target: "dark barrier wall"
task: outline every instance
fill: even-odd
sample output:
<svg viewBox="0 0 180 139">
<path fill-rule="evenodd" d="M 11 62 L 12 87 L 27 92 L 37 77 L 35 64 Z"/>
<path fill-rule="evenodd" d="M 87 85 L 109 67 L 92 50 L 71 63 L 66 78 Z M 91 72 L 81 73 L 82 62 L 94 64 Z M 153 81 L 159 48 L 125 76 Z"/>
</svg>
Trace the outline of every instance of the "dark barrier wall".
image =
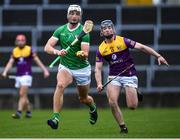
<svg viewBox="0 0 180 139">
<path fill-rule="evenodd" d="M 102 39 L 100 36 L 100 21 L 107 19 L 111 19 L 114 23 L 117 30 L 117 34 L 124 36 L 147 45 L 155 49 L 165 57 L 166 57 L 170 65 L 168 68 L 164 66 L 157 66 L 157 62 L 155 59 L 137 51 L 132 50 L 131 52 L 135 62 L 137 70 L 137 75 L 139 79 L 139 86 L 144 92 L 144 100 L 140 105 L 140 107 L 180 107 L 180 61 L 179 63 L 180 55 L 180 38 L 180 5 L 169 5 L 161 4 L 157 6 L 131 6 L 123 5 L 123 0 L 60 0 L 0 0 L 0 73 L 1 73 L 9 58 L 14 45 L 15 36 L 20 33 L 24 33 L 28 38 L 27 43 L 36 49 L 40 58 L 47 67 L 57 56 L 50 56 L 43 51 L 43 47 L 54 31 L 58 26 L 67 23 L 66 15 L 69 4 L 78 4 L 82 6 L 83 10 L 83 16 L 82 23 L 88 19 L 92 19 L 95 25 L 94 29 L 91 33 L 91 45 L 90 49 L 89 60 L 92 66 L 92 71 L 94 68 L 96 51 Z M 52 101 L 53 94 L 51 94 L 55 88 L 56 84 L 56 78 L 57 66 L 49 71 L 52 73 L 48 79 L 44 80 L 43 75 L 40 69 L 37 69 L 36 65 L 33 62 L 33 84 L 31 88 L 35 90 L 29 96 L 34 108 L 52 108 Z M 16 108 L 17 98 L 14 92 L 14 81 L 12 80 L 5 79 L 0 81 L 0 109 L 9 109 Z M 71 94 L 75 89 L 75 83 L 66 88 L 70 90 L 64 97 L 64 107 L 85 107 L 78 102 L 78 97 L 75 93 Z M 108 105 L 106 95 L 92 94 L 97 102 L 98 107 L 107 107 Z M 91 89 L 95 90 L 90 92 L 96 92 L 96 83 L 94 77 L 94 72 L 92 72 L 92 77 Z M 108 69 L 106 62 L 103 68 L 103 82 L 105 82 Z M 119 101 L 121 106 L 126 107 L 125 98 L 123 93 Z M 15 74 L 13 70 L 11 74 Z"/>
<path fill-rule="evenodd" d="M 148 94 L 144 94 L 144 97 L 143 102 L 139 103 L 139 107 L 143 107 L 145 108 L 152 107 L 156 108 L 161 107 L 180 107 L 180 93 L 150 93 Z M 38 108 L 45 109 L 51 109 L 52 107 L 53 94 L 43 94 L 37 95 L 31 94 L 29 96 L 33 109 L 40 109 Z M 16 95 L 0 95 L 0 109 L 9 109 L 16 108 L 17 99 L 18 99 Z M 64 99 L 64 103 L 63 107 L 66 108 L 80 108 L 87 107 L 79 102 L 77 94 L 65 94 Z M 97 103 L 97 106 L 101 108 L 105 108 L 109 107 L 107 97 L 106 99 L 106 95 L 96 94 L 92 94 L 96 103 Z M 125 95 L 123 94 L 121 94 L 119 99 L 119 103 L 121 107 L 126 107 Z"/>
</svg>

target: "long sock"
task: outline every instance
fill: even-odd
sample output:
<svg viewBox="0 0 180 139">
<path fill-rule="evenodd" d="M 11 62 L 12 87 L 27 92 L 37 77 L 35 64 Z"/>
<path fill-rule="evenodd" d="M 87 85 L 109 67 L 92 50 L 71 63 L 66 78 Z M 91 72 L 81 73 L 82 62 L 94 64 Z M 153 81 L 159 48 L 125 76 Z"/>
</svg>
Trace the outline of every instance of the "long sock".
<svg viewBox="0 0 180 139">
<path fill-rule="evenodd" d="M 20 116 L 21 116 L 22 112 L 22 111 L 17 110 L 16 114 Z"/>
<path fill-rule="evenodd" d="M 26 115 L 30 116 L 31 115 L 31 111 L 26 111 Z"/>
<path fill-rule="evenodd" d="M 126 127 L 125 124 L 121 124 L 123 125 L 119 125 L 119 126 L 121 129 Z"/>
<path fill-rule="evenodd" d="M 31 111 L 26 111 L 26 114 L 31 114 Z"/>
<path fill-rule="evenodd" d="M 89 106 L 90 108 L 91 113 L 92 112 L 96 110 L 96 104 L 94 103 Z"/>
<path fill-rule="evenodd" d="M 60 116 L 60 114 L 58 113 L 53 113 L 52 119 L 54 119 L 58 122 L 59 122 Z"/>
</svg>

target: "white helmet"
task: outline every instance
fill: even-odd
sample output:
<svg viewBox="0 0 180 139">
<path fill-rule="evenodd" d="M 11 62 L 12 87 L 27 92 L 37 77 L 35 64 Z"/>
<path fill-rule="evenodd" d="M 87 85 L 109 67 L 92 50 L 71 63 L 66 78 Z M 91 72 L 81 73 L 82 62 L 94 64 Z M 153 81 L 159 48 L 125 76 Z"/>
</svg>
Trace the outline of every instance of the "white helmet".
<svg viewBox="0 0 180 139">
<path fill-rule="evenodd" d="M 70 11 L 76 11 L 80 12 L 81 16 L 82 15 L 82 11 L 80 6 L 78 5 L 70 5 L 68 9 L 68 10 L 67 14 L 69 14 Z"/>
</svg>

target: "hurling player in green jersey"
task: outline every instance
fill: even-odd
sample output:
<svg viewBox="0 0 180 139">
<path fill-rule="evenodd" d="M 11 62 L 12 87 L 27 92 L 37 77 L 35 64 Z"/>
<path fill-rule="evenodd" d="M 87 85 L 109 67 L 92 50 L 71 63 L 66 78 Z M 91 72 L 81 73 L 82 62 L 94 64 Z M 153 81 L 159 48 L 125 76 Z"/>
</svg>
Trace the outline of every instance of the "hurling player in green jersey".
<svg viewBox="0 0 180 139">
<path fill-rule="evenodd" d="M 90 117 L 89 121 L 91 124 L 95 124 L 97 119 L 97 111 L 95 103 L 92 97 L 88 95 L 91 78 L 91 67 L 87 59 L 88 58 L 89 50 L 89 43 L 90 37 L 89 39 L 89 34 L 87 34 L 78 41 L 75 45 L 71 46 L 71 48 L 67 50 L 66 48 L 70 45 L 81 32 L 83 28 L 83 27 L 80 22 L 81 21 L 82 13 L 81 7 L 78 5 L 70 5 L 67 12 L 67 17 L 68 23 L 57 28 L 46 44 L 44 49 L 46 53 L 54 55 L 61 56 L 60 61 L 59 67 L 57 75 L 57 82 L 56 89 L 54 93 L 53 104 L 53 116 L 47 122 L 48 125 L 53 129 L 57 129 L 58 127 L 59 122 L 60 118 L 60 112 L 62 108 L 63 102 L 63 96 L 65 88 L 73 82 L 73 78 L 76 81 L 79 98 L 80 102 L 86 104 L 90 109 L 89 113 Z M 55 50 L 55 46 L 58 42 L 61 46 Z"/>
</svg>

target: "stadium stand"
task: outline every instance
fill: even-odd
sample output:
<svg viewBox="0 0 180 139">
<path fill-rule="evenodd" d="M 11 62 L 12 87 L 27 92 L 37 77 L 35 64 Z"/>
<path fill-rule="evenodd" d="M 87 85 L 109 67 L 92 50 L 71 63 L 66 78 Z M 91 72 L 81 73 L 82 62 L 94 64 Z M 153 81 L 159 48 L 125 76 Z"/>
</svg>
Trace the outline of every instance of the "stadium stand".
<svg viewBox="0 0 180 139">
<path fill-rule="evenodd" d="M 11 9 L 9 8 L 7 9 L 3 9 L 3 14 L 2 12 L 3 19 L 2 19 L 4 27 L 5 26 L 17 26 L 15 25 L 20 26 L 22 25 L 27 26 L 36 26 L 37 20 L 36 22 L 37 16 L 37 12 L 34 7 L 34 9 L 28 9 L 24 8 L 18 9 L 20 8 L 14 9 L 16 8 Z"/>
<path fill-rule="evenodd" d="M 142 7 L 123 7 L 122 10 L 122 24 L 148 24 L 155 25 L 157 22 L 157 8 L 155 7 L 144 6 Z M 143 15 L 142 13 L 143 10 Z"/>
<path fill-rule="evenodd" d="M 180 51 L 180 38 L 179 40 L 180 32 L 180 9 L 180 5 L 169 5 L 161 4 L 157 6 L 153 6 L 152 4 L 148 4 L 145 6 L 128 6 L 121 0 L 76 0 L 31 0 L 27 1 L 23 0 L 1 0 L 0 3 L 0 70 L 1 72 L 9 58 L 11 51 L 14 46 L 14 39 L 17 34 L 24 33 L 28 39 L 28 44 L 32 45 L 38 52 L 40 57 L 47 67 L 55 57 L 47 55 L 43 51 L 43 47 L 55 28 L 62 24 L 66 23 L 66 11 L 69 4 L 80 4 L 83 9 L 83 17 L 82 22 L 88 19 L 94 20 L 95 25 L 94 30 L 91 34 L 91 49 L 89 58 L 92 65 L 92 69 L 94 68 L 95 58 L 95 53 L 97 46 L 102 40 L 99 36 L 99 25 L 102 20 L 106 19 L 110 19 L 114 22 L 117 29 L 117 33 L 121 35 L 143 43 L 162 53 L 168 60 L 171 66 L 169 68 L 163 67 L 158 67 L 155 59 L 144 54 L 133 50 L 132 54 L 135 58 L 136 67 L 138 71 L 139 83 L 140 88 L 144 93 L 155 92 L 180 92 L 180 65 L 178 59 L 180 59 L 179 55 Z M 53 92 L 56 82 L 56 78 L 57 66 L 51 70 L 51 74 L 50 78 L 46 80 L 42 79 L 42 75 L 38 73 L 41 70 L 34 66 L 33 65 L 34 79 L 33 86 L 31 90 L 32 94 L 37 92 L 47 94 Z M 5 79 L 0 85 L 0 94 L 12 93 L 13 81 Z M 92 77 L 91 92 L 96 93 L 96 88 L 95 81 L 93 72 Z M 103 72 L 103 78 L 105 83 L 108 69 L 106 66 Z M 67 89 L 67 93 L 71 93 L 74 89 L 74 85 L 72 85 Z M 11 72 L 14 73 L 14 68 Z"/>
<path fill-rule="evenodd" d="M 99 1 L 95 0 L 88 0 L 88 2 L 86 3 L 91 4 L 117 4 L 121 3 L 121 0 L 111 0 L 113 1 L 105 0 L 97 0 Z"/>
<path fill-rule="evenodd" d="M 165 24 L 179 24 L 180 23 L 180 19 L 179 18 L 175 18 L 179 16 L 180 16 L 180 10 L 179 6 L 173 6 L 169 7 L 162 7 L 161 9 L 162 13 L 161 16 L 161 20 L 162 22 L 160 23 Z"/>
<path fill-rule="evenodd" d="M 81 0 L 67 0 L 69 1 L 65 0 L 49 0 L 48 3 L 49 4 L 69 4 L 67 5 L 72 4 L 76 4 L 74 3 L 78 4 L 81 4 Z"/>
<path fill-rule="evenodd" d="M 32 0 L 28 1 L 20 0 L 13 0 L 9 1 L 10 3 L 8 4 L 15 5 L 28 5 L 26 4 L 35 5 L 39 5 L 43 3 L 43 0 Z"/>
<path fill-rule="evenodd" d="M 0 1 L 0 5 L 3 5 L 4 3 L 4 1 L 2 1 L 4 0 Z"/>
</svg>

